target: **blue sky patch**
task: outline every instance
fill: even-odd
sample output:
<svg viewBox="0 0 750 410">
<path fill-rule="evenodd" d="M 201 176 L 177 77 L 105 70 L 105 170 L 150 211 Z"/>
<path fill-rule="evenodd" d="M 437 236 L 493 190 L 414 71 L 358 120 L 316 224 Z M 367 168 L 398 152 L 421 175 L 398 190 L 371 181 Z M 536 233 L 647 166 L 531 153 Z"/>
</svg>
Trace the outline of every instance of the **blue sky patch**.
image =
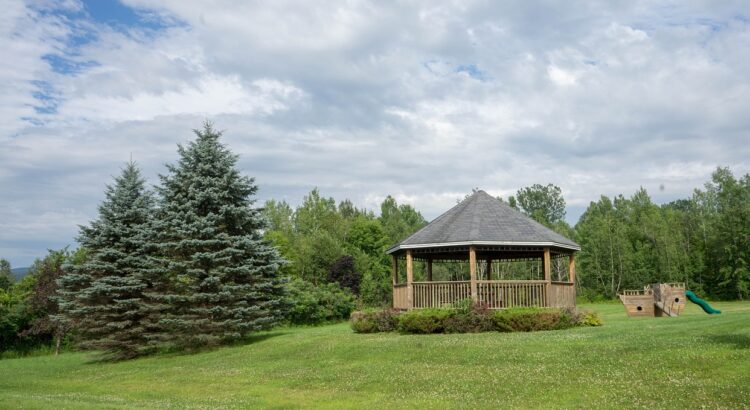
<svg viewBox="0 0 750 410">
<path fill-rule="evenodd" d="M 468 64 L 466 65 L 461 65 L 457 66 L 455 71 L 458 73 L 466 73 L 471 77 L 483 81 L 487 79 L 486 73 L 481 70 L 474 64 Z"/>
<path fill-rule="evenodd" d="M 68 75 L 74 75 L 79 73 L 87 68 L 94 67 L 100 65 L 95 61 L 78 61 L 75 59 L 53 54 L 49 54 L 42 57 L 43 60 L 47 61 L 56 73 Z"/>
<path fill-rule="evenodd" d="M 156 14 L 134 9 L 127 6 L 118 1 L 108 0 L 84 0 L 83 2 L 85 11 L 95 22 L 105 24 L 115 28 L 138 28 L 158 30 L 170 26 L 164 20 Z"/>
</svg>

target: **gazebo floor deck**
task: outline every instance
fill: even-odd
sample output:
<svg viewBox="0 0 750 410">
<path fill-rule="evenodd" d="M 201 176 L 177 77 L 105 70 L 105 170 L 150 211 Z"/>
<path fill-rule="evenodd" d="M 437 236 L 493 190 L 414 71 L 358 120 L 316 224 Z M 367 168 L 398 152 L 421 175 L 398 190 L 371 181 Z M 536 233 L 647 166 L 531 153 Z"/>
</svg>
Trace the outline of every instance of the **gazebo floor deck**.
<svg viewBox="0 0 750 410">
<path fill-rule="evenodd" d="M 501 309 L 517 307 L 575 307 L 575 288 L 573 282 L 559 282 L 540 280 L 476 280 L 476 290 L 472 292 L 472 281 L 442 281 L 412 282 L 410 287 L 407 283 L 393 285 L 393 307 L 397 309 L 413 309 L 447 307 L 459 301 L 467 299 L 473 299 L 480 303 L 486 304 L 490 309 Z"/>
</svg>

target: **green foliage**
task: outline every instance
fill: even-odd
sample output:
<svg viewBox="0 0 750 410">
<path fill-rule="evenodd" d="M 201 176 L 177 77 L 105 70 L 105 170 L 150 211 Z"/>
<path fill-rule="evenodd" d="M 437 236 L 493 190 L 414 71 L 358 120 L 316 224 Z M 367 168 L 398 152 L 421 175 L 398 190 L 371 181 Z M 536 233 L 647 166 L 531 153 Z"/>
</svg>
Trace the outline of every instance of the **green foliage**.
<svg viewBox="0 0 750 410">
<path fill-rule="evenodd" d="M 523 332 L 565 329 L 578 326 L 602 326 L 602 321 L 596 313 L 588 311 L 580 311 L 575 308 L 562 309 L 550 308 L 518 308 L 495 311 L 488 309 L 486 305 L 474 303 L 469 299 L 456 303 L 453 308 L 411 310 L 400 314 L 392 309 L 374 311 L 354 312 L 350 319 L 352 329 L 358 333 L 386 332 L 393 330 L 392 323 L 402 333 L 420 334 L 441 333 L 475 333 L 496 331 L 501 332 Z"/>
<path fill-rule="evenodd" d="M 524 213 L 539 222 L 545 225 L 550 226 L 564 219 L 565 215 L 565 202 L 560 188 L 552 184 L 545 185 L 535 184 L 534 185 L 520 189 L 517 193 L 515 198 L 511 196 L 508 201 L 514 209 L 517 205 Z"/>
<path fill-rule="evenodd" d="M 50 250 L 44 258 L 36 260 L 30 269 L 29 274 L 18 282 L 6 289 L 0 289 L 0 352 L 9 350 L 21 355 L 26 354 L 47 344 L 51 341 L 56 341 L 54 351 L 59 351 L 69 330 L 67 323 L 58 316 L 59 310 L 58 302 L 59 292 L 57 281 L 63 273 L 63 264 L 76 261 L 76 254 L 65 249 L 54 251 Z"/>
<path fill-rule="evenodd" d="M 58 281 L 64 274 L 63 265 L 76 262 L 76 255 L 65 249 L 55 251 L 51 249 L 43 259 L 37 259 L 31 267 L 31 271 L 34 278 L 34 285 L 26 301 L 29 313 L 33 319 L 29 327 L 21 332 L 20 336 L 32 336 L 44 339 L 49 338 L 54 340 L 56 354 L 60 350 L 63 339 L 70 329 L 69 323 L 61 314 L 59 302 L 60 292 Z"/>
<path fill-rule="evenodd" d="M 277 270 L 284 263 L 277 250 L 261 235 L 268 225 L 261 209 L 254 206 L 257 189 L 253 178 L 242 175 L 237 168 L 237 156 L 220 142 L 221 133 L 214 130 L 209 122 L 195 132 L 197 138 L 186 146 L 178 146 L 179 159 L 176 164 L 167 166 L 169 172 L 161 177 L 159 212 L 155 227 L 159 256 L 163 262 L 146 277 L 155 287 L 150 295 L 160 306 L 157 324 L 160 332 L 155 337 L 161 345 L 188 348 L 214 345 L 243 338 L 247 333 L 272 327 L 284 316 L 284 287 Z M 307 221 L 304 228 L 311 232 L 317 230 L 314 221 Z"/>
<path fill-rule="evenodd" d="M 12 286 L 13 282 L 13 278 L 11 268 L 9 261 L 0 258 L 0 290 L 8 290 Z"/>
<path fill-rule="evenodd" d="M 457 314 L 457 312 L 451 309 L 423 309 L 409 311 L 402 314 L 397 317 L 397 329 L 402 333 L 426 334 L 433 333 L 442 333 L 445 329 L 445 320 Z"/>
<path fill-rule="evenodd" d="M 388 195 L 381 205 L 381 213 L 378 219 L 381 223 L 389 244 L 395 244 L 404 239 L 427 224 L 426 220 L 422 216 L 422 215 L 411 206 L 406 204 L 398 205 L 395 199 Z"/>
<path fill-rule="evenodd" d="M 362 252 L 368 255 L 379 256 L 385 251 L 389 244 L 382 225 L 376 220 L 361 216 L 353 220 L 346 239 L 346 245 Z"/>
<path fill-rule="evenodd" d="M 588 310 L 586 311 L 579 312 L 578 316 L 576 320 L 577 324 L 581 326 L 586 326 L 595 327 L 602 326 L 603 322 L 601 318 L 595 311 L 590 311 Z"/>
<path fill-rule="evenodd" d="M 9 350 L 26 350 L 34 347 L 41 342 L 40 337 L 21 337 L 20 333 L 29 328 L 34 318 L 33 317 L 27 302 L 33 290 L 36 278 L 32 275 L 27 276 L 18 283 L 13 285 L 6 289 L 0 289 L 0 351 Z"/>
<path fill-rule="evenodd" d="M 713 173 L 711 182 L 706 185 L 706 192 L 695 192 L 700 197 L 708 215 L 712 228 L 705 238 L 708 252 L 707 256 L 709 268 L 705 276 L 709 286 L 708 291 L 714 296 L 725 299 L 745 299 L 750 297 L 750 174 L 737 180 L 727 168 L 719 168 Z"/>
<path fill-rule="evenodd" d="M 445 333 L 475 333 L 492 331 L 496 330 L 492 318 L 492 313 L 485 305 L 472 303 L 469 298 L 469 303 L 463 303 L 460 307 L 456 309 L 456 314 L 450 316 L 443 320 L 443 326 Z"/>
<path fill-rule="evenodd" d="M 294 278 L 287 284 L 288 292 L 287 296 L 289 305 L 287 319 L 290 323 L 309 325 L 340 321 L 349 318 L 356 307 L 355 297 L 352 293 L 332 283 L 315 285 L 310 282 L 300 278 Z"/>
<path fill-rule="evenodd" d="M 727 168 L 718 168 L 703 190 L 696 190 L 692 198 L 680 200 L 660 206 L 653 203 L 645 189 L 640 189 L 628 199 L 621 195 L 615 198 L 601 197 L 599 201 L 591 203 L 575 227 L 575 236 L 582 249 L 578 256 L 578 279 L 582 294 L 594 301 L 599 294 L 612 299 L 622 289 L 637 289 L 649 283 L 684 281 L 690 288 L 717 299 L 743 299 L 750 296 L 750 234 L 750 175 L 737 180 Z"/>
<path fill-rule="evenodd" d="M 107 359 L 127 359 L 151 352 L 156 348 L 152 335 L 156 330 L 156 309 L 153 300 L 147 296 L 155 290 L 147 278 L 149 270 L 158 263 L 152 255 L 154 250 L 152 220 L 154 202 L 136 165 L 132 162 L 127 164 L 113 185 L 108 186 L 105 193 L 106 199 L 99 207 L 99 217 L 88 226 L 82 226 L 78 240 L 86 254 L 80 254 L 81 264 L 70 263 L 66 268 L 66 274 L 59 279 L 61 299 L 61 315 L 76 331 L 81 340 L 80 347 L 100 350 Z"/>
<path fill-rule="evenodd" d="M 410 206 L 397 204 L 392 197 L 386 198 L 381 207 L 381 216 L 377 219 L 372 212 L 356 208 L 350 200 L 343 200 L 337 207 L 335 199 L 323 197 L 317 188 L 304 197 L 303 203 L 294 210 L 285 202 L 267 201 L 263 210 L 270 222 L 269 227 L 265 232 L 265 237 L 274 243 L 289 262 L 283 269 L 284 274 L 290 277 L 301 278 L 316 285 L 335 282 L 354 290 L 358 294 L 360 303 L 369 306 L 390 306 L 392 293 L 391 286 L 390 259 L 385 253 L 387 248 L 425 225 L 424 218 Z M 344 276 L 357 276 L 361 276 L 357 288 L 340 279 Z M 342 277 L 337 272 L 346 273 Z"/>
<path fill-rule="evenodd" d="M 350 323 L 353 330 L 357 333 L 368 333 L 387 332 L 396 331 L 398 324 L 397 317 L 402 312 L 392 309 L 361 311 L 352 312 L 350 319 Z"/>
<path fill-rule="evenodd" d="M 568 310 L 545 308 L 520 308 L 514 309 L 501 310 L 493 313 L 492 318 L 497 330 L 503 332 L 527 332 L 532 331 L 555 330 L 568 328 L 578 325 Z"/>
</svg>

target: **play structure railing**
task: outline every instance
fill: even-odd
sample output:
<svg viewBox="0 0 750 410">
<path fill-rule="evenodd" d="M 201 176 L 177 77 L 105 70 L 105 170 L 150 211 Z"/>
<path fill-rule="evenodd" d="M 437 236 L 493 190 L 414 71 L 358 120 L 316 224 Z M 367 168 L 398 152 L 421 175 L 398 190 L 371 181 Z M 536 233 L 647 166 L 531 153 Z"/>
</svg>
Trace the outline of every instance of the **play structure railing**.
<svg viewBox="0 0 750 410">
<path fill-rule="evenodd" d="M 647 295 L 652 293 L 651 289 L 649 288 L 650 289 L 634 290 L 623 290 L 621 294 L 627 296 Z"/>
<path fill-rule="evenodd" d="M 541 280 L 515 281 L 506 280 L 481 280 L 476 282 L 476 301 L 486 305 L 492 309 L 499 309 L 517 307 L 560 307 L 575 306 L 575 290 L 573 282 L 548 282 Z M 405 284 L 398 284 L 394 286 L 394 307 L 398 309 L 408 309 L 411 300 L 411 307 L 417 309 L 442 307 L 453 304 L 459 301 L 472 298 L 472 281 L 428 281 L 426 282 L 413 282 L 411 286 L 412 298 L 409 298 L 409 287 Z"/>
</svg>

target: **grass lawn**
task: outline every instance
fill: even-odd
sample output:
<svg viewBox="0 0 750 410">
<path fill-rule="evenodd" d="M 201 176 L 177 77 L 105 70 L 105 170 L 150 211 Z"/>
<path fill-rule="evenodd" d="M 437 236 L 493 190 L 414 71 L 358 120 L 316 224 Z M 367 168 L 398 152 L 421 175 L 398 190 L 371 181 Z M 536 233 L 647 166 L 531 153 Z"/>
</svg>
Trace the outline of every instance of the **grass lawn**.
<svg viewBox="0 0 750 410">
<path fill-rule="evenodd" d="M 0 360 L 0 408 L 238 408 L 261 407 L 399 408 L 403 407 L 522 408 L 534 407 L 593 408 L 653 407 L 660 408 L 750 408 L 750 303 L 715 303 L 725 313 L 709 317 L 692 304 L 680 318 L 627 318 L 620 304 L 583 306 L 601 313 L 605 326 L 533 333 L 495 333 L 452 335 L 353 334 L 346 323 L 314 328 L 281 329 L 256 336 L 251 343 L 193 355 L 155 357 L 120 363 L 91 363 L 87 353 Z"/>
</svg>

